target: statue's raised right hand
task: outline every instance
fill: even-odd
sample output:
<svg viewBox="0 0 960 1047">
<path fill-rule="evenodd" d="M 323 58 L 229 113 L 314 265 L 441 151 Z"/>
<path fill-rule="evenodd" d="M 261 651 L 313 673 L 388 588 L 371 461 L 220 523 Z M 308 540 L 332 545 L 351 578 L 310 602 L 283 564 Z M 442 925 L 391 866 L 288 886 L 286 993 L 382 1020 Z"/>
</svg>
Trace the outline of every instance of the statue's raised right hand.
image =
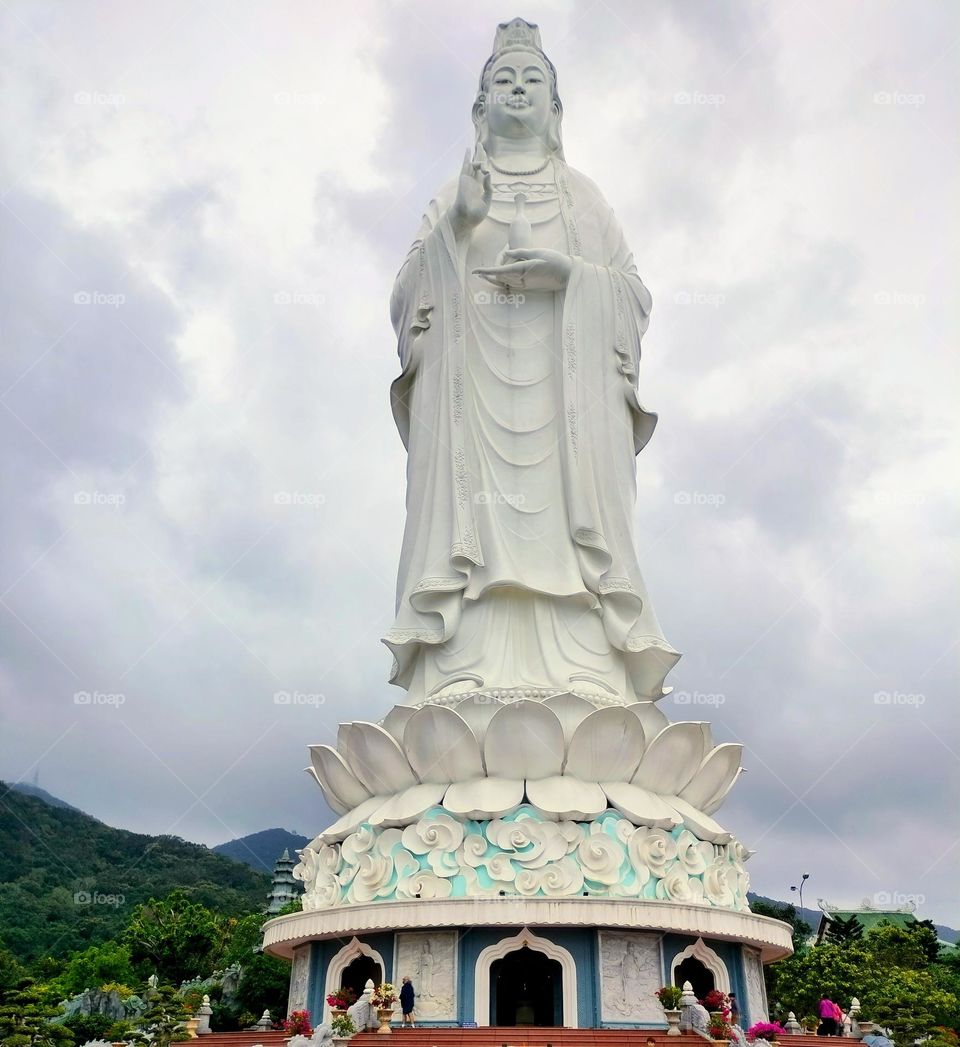
<svg viewBox="0 0 960 1047">
<path fill-rule="evenodd" d="M 492 199 L 492 190 L 491 177 L 485 152 L 482 146 L 478 144 L 474 158 L 471 159 L 469 150 L 466 151 L 460 174 L 456 199 L 451 208 L 450 217 L 456 236 L 469 235 L 472 231 L 488 214 Z"/>
</svg>

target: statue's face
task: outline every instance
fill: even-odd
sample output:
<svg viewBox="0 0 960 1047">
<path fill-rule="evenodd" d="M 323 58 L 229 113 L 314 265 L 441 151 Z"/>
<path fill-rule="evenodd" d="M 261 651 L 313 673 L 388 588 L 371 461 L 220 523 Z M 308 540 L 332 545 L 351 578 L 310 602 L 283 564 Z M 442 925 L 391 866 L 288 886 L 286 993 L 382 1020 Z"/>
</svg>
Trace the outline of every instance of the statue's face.
<svg viewBox="0 0 960 1047">
<path fill-rule="evenodd" d="M 553 105 L 550 76 L 546 66 L 540 58 L 528 51 L 503 54 L 492 67 L 485 105 L 489 130 L 500 137 L 543 137 L 548 129 Z"/>
</svg>

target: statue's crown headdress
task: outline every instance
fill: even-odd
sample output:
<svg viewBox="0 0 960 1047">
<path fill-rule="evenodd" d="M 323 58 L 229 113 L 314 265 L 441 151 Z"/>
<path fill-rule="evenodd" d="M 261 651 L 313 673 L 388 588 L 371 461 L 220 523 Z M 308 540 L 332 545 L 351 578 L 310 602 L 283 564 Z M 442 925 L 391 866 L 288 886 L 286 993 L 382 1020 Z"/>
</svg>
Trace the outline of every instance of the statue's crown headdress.
<svg viewBox="0 0 960 1047">
<path fill-rule="evenodd" d="M 518 17 L 508 22 L 499 24 L 496 31 L 493 48 L 492 57 L 504 51 L 515 48 L 535 50 L 542 53 L 542 47 L 539 27 Z"/>
</svg>

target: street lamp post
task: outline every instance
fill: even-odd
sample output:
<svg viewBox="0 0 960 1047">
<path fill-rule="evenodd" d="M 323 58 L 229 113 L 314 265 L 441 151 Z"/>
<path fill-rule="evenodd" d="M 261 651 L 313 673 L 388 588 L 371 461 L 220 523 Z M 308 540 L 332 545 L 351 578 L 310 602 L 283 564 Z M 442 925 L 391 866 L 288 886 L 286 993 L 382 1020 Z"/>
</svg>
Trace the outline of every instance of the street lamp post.
<svg viewBox="0 0 960 1047">
<path fill-rule="evenodd" d="M 804 872 L 801 877 L 799 885 L 791 885 L 790 890 L 793 892 L 798 892 L 799 898 L 799 908 L 803 910 L 803 901 L 802 897 L 803 893 L 803 888 L 805 881 L 809 878 L 810 874 Z"/>
</svg>

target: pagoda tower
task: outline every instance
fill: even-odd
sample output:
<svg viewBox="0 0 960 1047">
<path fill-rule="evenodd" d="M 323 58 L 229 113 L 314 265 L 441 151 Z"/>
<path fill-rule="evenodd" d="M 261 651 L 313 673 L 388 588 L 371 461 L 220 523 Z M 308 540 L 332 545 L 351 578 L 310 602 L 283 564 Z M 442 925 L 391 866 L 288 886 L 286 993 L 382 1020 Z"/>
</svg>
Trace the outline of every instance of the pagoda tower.
<svg viewBox="0 0 960 1047">
<path fill-rule="evenodd" d="M 296 879 L 293 873 L 296 862 L 289 854 L 289 849 L 285 848 L 274 867 L 266 912 L 270 915 L 274 915 L 280 912 L 284 907 L 300 898 L 303 890 L 301 882 Z"/>
</svg>

